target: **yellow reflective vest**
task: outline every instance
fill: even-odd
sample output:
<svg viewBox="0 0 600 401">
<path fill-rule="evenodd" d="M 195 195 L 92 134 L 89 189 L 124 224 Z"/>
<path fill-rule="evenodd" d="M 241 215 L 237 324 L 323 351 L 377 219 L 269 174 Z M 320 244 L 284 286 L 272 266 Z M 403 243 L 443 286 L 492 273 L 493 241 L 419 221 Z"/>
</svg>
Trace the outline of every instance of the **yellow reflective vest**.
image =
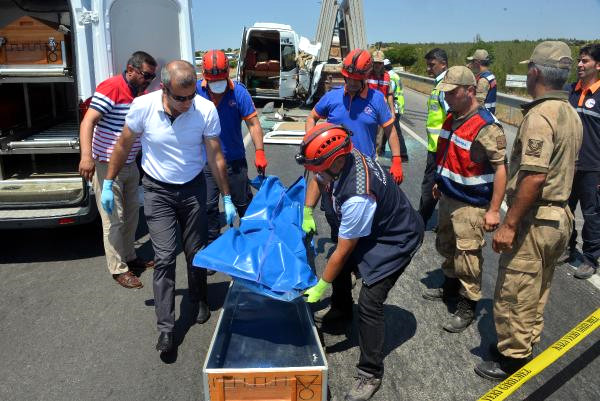
<svg viewBox="0 0 600 401">
<path fill-rule="evenodd" d="M 392 81 L 394 86 L 393 97 L 394 97 L 395 111 L 398 114 L 402 115 L 404 112 L 405 101 L 403 93 L 403 87 L 401 82 L 400 77 L 395 71 L 391 70 L 388 73 Z"/>
<path fill-rule="evenodd" d="M 428 140 L 427 150 L 430 152 L 436 152 L 438 139 L 441 128 L 447 114 L 445 103 L 441 95 L 441 93 L 436 87 L 438 83 L 442 80 L 445 75 L 446 71 L 445 71 L 437 77 L 436 77 L 433 89 L 427 101 L 427 112 L 426 129 Z"/>
</svg>

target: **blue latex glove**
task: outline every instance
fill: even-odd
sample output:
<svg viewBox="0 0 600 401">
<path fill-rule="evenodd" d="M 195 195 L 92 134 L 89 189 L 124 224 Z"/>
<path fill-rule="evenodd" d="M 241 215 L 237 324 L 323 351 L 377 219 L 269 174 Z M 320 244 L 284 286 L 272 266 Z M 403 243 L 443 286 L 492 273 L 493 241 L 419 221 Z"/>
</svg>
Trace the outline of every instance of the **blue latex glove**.
<svg viewBox="0 0 600 401">
<path fill-rule="evenodd" d="M 231 199 L 231 195 L 224 195 L 223 199 L 225 211 L 227 225 L 232 225 L 237 215 L 236 210 L 233 204 Z"/>
<path fill-rule="evenodd" d="M 112 214 L 112 211 L 114 207 L 114 195 L 112 190 L 113 180 L 111 179 L 104 179 L 101 196 L 101 203 L 103 208 L 108 214 Z"/>
</svg>

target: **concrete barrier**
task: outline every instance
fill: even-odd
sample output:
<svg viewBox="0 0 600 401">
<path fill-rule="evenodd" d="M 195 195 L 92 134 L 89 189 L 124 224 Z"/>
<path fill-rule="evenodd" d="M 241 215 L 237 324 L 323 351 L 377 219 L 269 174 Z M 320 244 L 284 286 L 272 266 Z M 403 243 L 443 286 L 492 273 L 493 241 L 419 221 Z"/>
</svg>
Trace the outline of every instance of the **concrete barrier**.
<svg viewBox="0 0 600 401">
<path fill-rule="evenodd" d="M 517 126 L 521 123 L 522 119 L 521 105 L 529 102 L 532 100 L 502 93 L 498 93 L 497 96 L 496 117 L 503 122 Z M 434 80 L 431 78 L 413 74 L 401 71 L 395 70 L 400 76 L 402 80 L 403 86 L 417 91 L 422 93 L 429 94 L 433 87 Z"/>
</svg>

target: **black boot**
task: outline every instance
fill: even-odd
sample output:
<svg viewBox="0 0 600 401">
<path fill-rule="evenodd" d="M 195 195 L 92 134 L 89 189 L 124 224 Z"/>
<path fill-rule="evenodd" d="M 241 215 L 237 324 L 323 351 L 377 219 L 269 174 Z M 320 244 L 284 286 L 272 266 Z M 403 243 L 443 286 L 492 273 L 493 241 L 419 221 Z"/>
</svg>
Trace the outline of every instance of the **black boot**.
<svg viewBox="0 0 600 401">
<path fill-rule="evenodd" d="M 457 309 L 455 313 L 451 315 L 448 321 L 442 326 L 444 330 L 454 333 L 458 333 L 464 330 L 474 321 L 475 315 L 476 301 L 472 301 L 461 296 L 457 305 Z"/>
<path fill-rule="evenodd" d="M 314 313 L 314 321 L 317 323 L 325 324 L 337 321 L 340 322 L 347 322 L 352 321 L 353 316 L 353 312 L 351 308 L 346 308 L 342 309 L 335 306 L 331 306 L 331 307 L 324 309 L 318 311 Z"/>
<path fill-rule="evenodd" d="M 173 334 L 170 332 L 161 332 L 158 339 L 156 346 L 156 350 L 160 352 L 169 352 L 173 347 Z"/>
<path fill-rule="evenodd" d="M 423 298 L 430 300 L 447 302 L 458 297 L 460 285 L 460 281 L 456 278 L 445 277 L 445 280 L 442 286 L 443 287 L 428 289 L 422 294 Z"/>
<path fill-rule="evenodd" d="M 210 318 L 211 314 L 209 307 L 206 301 L 200 301 L 196 304 L 192 306 L 192 320 L 199 324 L 203 324 Z"/>
<path fill-rule="evenodd" d="M 474 370 L 478 375 L 489 380 L 496 381 L 503 381 L 522 367 L 532 359 L 530 358 L 512 358 L 501 355 L 496 361 L 485 361 L 477 365 Z"/>
</svg>

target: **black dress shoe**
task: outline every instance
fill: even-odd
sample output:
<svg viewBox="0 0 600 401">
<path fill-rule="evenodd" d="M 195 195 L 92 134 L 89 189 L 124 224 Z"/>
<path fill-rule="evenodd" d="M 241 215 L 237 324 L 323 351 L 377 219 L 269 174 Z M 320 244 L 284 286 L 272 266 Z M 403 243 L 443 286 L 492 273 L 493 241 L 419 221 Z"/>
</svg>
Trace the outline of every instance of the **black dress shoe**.
<svg viewBox="0 0 600 401">
<path fill-rule="evenodd" d="M 202 324 L 209 320 L 211 313 L 207 303 L 205 302 L 200 301 L 198 305 L 198 306 L 193 309 L 198 311 L 196 316 L 195 319 L 198 324 Z"/>
<path fill-rule="evenodd" d="M 532 359 L 530 358 L 513 358 L 502 356 L 496 361 L 485 361 L 476 366 L 474 370 L 478 375 L 489 380 L 496 381 L 503 381 L 522 367 Z"/>
<path fill-rule="evenodd" d="M 161 332 L 158 339 L 156 346 L 156 350 L 160 352 L 166 352 L 170 351 L 173 347 L 173 334 L 170 332 Z"/>
</svg>

